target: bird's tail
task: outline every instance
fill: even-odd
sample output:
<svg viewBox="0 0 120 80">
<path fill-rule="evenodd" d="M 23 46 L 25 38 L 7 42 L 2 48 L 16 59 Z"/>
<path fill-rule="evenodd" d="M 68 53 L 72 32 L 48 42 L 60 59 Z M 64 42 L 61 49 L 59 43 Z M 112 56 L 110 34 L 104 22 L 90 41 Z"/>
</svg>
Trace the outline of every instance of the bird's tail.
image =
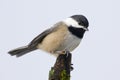
<svg viewBox="0 0 120 80">
<path fill-rule="evenodd" d="M 22 46 L 24 47 L 20 47 L 12 50 L 8 52 L 9 54 L 13 56 L 16 55 L 16 57 L 19 57 L 23 55 L 36 49 L 37 48 L 31 48 L 28 46 Z"/>
</svg>

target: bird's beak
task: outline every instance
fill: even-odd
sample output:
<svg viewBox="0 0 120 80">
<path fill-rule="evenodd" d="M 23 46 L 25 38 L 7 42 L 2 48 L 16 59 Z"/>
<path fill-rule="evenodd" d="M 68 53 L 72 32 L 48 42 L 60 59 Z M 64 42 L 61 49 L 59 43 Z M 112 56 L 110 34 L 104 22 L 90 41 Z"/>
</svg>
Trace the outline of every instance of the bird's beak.
<svg viewBox="0 0 120 80">
<path fill-rule="evenodd" d="M 89 31 L 89 29 L 88 28 L 84 28 L 84 30 Z"/>
</svg>

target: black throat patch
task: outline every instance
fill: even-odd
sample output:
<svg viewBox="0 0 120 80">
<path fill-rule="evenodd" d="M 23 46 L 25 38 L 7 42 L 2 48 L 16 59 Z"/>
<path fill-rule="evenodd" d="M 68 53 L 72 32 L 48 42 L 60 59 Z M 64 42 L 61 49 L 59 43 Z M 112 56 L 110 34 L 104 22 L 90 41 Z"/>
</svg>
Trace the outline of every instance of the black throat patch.
<svg viewBox="0 0 120 80">
<path fill-rule="evenodd" d="M 81 28 L 78 28 L 71 26 L 67 28 L 69 29 L 69 31 L 74 35 L 81 39 L 81 37 L 82 39 L 85 32 L 85 30 Z"/>
</svg>

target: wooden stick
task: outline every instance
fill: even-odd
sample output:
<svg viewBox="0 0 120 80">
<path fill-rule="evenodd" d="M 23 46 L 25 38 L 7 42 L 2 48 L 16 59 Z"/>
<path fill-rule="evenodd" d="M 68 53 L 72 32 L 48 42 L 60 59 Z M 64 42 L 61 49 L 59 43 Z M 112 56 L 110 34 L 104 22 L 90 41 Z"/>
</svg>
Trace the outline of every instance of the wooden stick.
<svg viewBox="0 0 120 80">
<path fill-rule="evenodd" d="M 71 53 L 67 52 L 66 54 L 62 54 L 57 57 L 56 62 L 54 65 L 54 68 L 53 66 L 49 72 L 49 80 L 70 80 L 70 76 L 71 66 L 71 57 L 72 57 Z"/>
</svg>

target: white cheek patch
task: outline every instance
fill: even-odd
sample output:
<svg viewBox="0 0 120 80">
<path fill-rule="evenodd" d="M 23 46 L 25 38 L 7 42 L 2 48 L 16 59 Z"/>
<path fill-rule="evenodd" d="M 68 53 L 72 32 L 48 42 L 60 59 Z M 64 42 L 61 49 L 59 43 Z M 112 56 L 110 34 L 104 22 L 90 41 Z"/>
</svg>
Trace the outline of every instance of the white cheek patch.
<svg viewBox="0 0 120 80">
<path fill-rule="evenodd" d="M 68 18 L 62 21 L 69 26 L 73 26 L 79 28 L 83 28 L 83 26 L 80 26 L 77 22 L 76 20 L 75 22 L 75 20 L 71 18 Z"/>
</svg>

